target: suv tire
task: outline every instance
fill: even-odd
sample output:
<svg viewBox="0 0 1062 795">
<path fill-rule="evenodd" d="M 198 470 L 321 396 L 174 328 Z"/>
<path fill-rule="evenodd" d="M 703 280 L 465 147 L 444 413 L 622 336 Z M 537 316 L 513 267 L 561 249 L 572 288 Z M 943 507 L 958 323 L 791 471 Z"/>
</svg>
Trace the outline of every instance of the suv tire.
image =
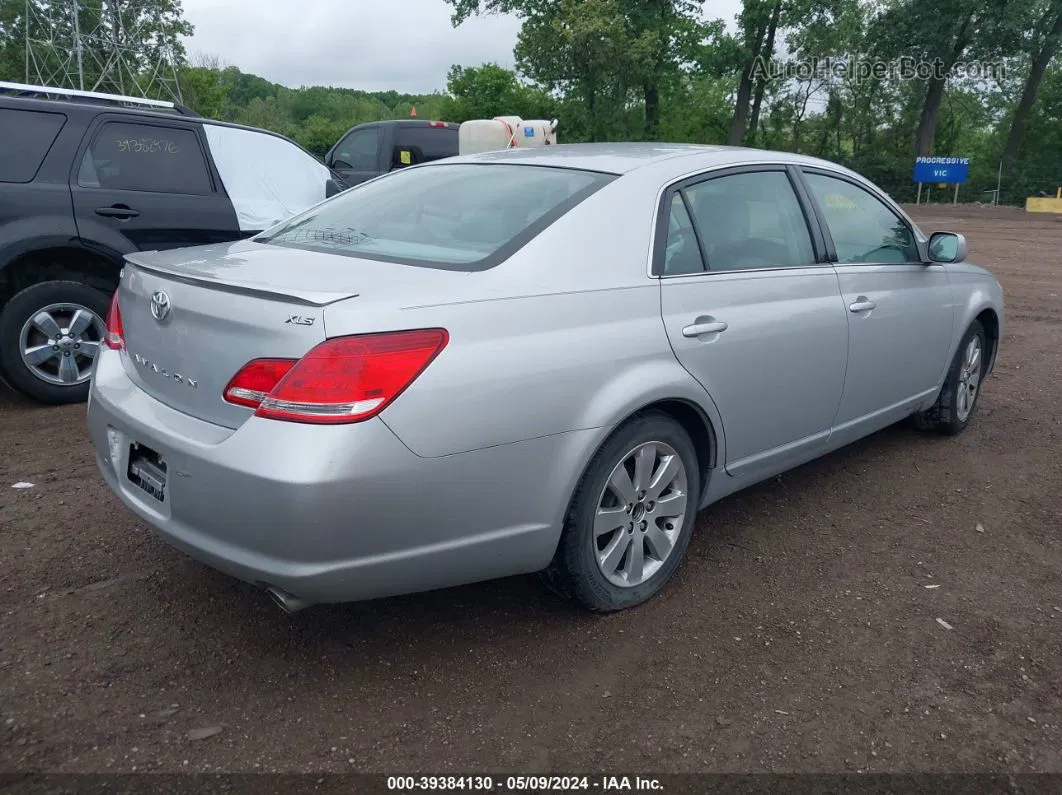
<svg viewBox="0 0 1062 795">
<path fill-rule="evenodd" d="M 0 310 L 0 371 L 11 386 L 34 400 L 53 405 L 84 402 L 87 398 L 95 355 L 103 341 L 110 298 L 105 292 L 75 281 L 49 281 L 30 286 L 17 293 Z"/>
</svg>

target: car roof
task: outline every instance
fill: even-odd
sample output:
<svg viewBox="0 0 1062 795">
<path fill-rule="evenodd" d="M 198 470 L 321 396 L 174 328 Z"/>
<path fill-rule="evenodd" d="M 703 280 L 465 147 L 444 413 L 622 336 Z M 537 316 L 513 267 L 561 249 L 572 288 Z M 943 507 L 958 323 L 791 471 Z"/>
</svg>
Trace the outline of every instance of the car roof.
<svg viewBox="0 0 1062 795">
<path fill-rule="evenodd" d="M 316 160 L 320 160 L 295 141 L 279 133 L 233 122 L 220 121 L 196 115 L 188 115 L 177 110 L 154 110 L 107 102 L 80 100 L 76 98 L 56 99 L 33 96 L 24 96 L 0 92 L 0 103 L 12 102 L 14 107 L 34 110 L 70 113 L 80 113 L 92 117 L 108 113 L 147 119 L 177 121 L 238 129 L 272 136 L 283 140 L 301 149 Z"/>
<path fill-rule="evenodd" d="M 219 121 L 198 115 L 191 115 L 176 110 L 157 110 L 101 101 L 82 100 L 77 98 L 57 99 L 4 93 L 0 92 L 0 100 L 15 103 L 14 107 L 24 107 L 28 109 L 82 113 L 92 116 L 113 113 L 149 119 L 175 120 L 200 124 L 209 124 L 262 133 L 289 140 L 286 136 L 264 129 L 232 122 Z"/>
<path fill-rule="evenodd" d="M 456 130 L 461 126 L 457 123 L 430 119 L 403 118 L 397 119 L 381 120 L 356 124 L 348 129 L 347 133 L 364 128 L 388 126 L 425 127 L 452 129 Z M 439 126 L 444 124 L 444 128 Z"/>
<path fill-rule="evenodd" d="M 172 108 L 156 110 L 147 105 L 137 106 L 126 104 L 116 100 L 95 99 L 73 96 L 61 98 L 46 95 L 47 88 L 41 88 L 37 94 L 27 91 L 17 93 L 7 90 L 0 90 L 0 100 L 13 103 L 17 106 L 23 106 L 41 109 L 56 110 L 94 115 L 107 111 L 134 114 L 148 117 L 174 119 L 203 120 L 200 115 L 178 103 Z"/>
<path fill-rule="evenodd" d="M 651 165 L 683 158 L 688 160 L 691 168 L 710 168 L 753 161 L 762 163 L 779 162 L 828 167 L 832 170 L 849 171 L 838 165 L 818 158 L 792 153 L 733 146 L 669 143 L 633 142 L 615 142 L 611 143 L 581 143 L 501 150 L 447 158 L 446 163 L 462 162 L 527 164 L 599 171 L 616 174 L 622 174 Z"/>
</svg>

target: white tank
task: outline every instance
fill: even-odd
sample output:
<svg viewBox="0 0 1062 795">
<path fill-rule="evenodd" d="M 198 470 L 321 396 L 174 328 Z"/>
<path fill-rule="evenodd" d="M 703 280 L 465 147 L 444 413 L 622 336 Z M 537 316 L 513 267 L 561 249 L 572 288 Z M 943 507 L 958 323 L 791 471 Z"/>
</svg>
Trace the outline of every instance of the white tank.
<svg viewBox="0 0 1062 795">
<path fill-rule="evenodd" d="M 493 119 L 469 120 L 459 126 L 459 155 L 516 148 L 531 148 L 557 144 L 556 130 L 558 123 L 556 119 L 550 121 L 540 120 L 525 120 L 517 116 L 500 116 Z"/>
</svg>

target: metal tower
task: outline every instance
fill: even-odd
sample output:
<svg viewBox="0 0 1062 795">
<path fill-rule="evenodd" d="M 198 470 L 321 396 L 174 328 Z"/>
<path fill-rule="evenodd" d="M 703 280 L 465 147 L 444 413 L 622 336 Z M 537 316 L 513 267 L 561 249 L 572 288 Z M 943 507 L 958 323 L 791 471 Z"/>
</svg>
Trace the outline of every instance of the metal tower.
<svg viewBox="0 0 1062 795">
<path fill-rule="evenodd" d="M 26 84 L 110 93 L 181 102 L 174 51 L 155 34 L 158 23 L 143 0 L 26 0 L 24 17 L 26 58 L 25 69 Z"/>
</svg>

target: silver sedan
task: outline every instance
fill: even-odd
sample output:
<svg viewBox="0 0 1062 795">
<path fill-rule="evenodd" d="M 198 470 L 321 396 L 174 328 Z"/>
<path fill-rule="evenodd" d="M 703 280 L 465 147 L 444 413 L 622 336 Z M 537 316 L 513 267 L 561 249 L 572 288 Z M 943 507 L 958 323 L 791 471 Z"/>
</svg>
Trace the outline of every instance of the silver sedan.
<svg viewBox="0 0 1062 795">
<path fill-rule="evenodd" d="M 967 427 L 1003 336 L 1004 312 L 1000 286 L 989 272 L 966 262 L 966 241 L 952 232 L 925 234 L 879 188 L 839 165 L 796 155 L 725 147 L 619 144 L 562 146 L 459 157 L 394 172 L 334 197 L 246 242 L 130 255 L 108 317 L 105 347 L 96 361 L 88 412 L 99 469 L 110 488 L 161 537 L 197 559 L 265 589 L 289 613 L 314 603 L 362 600 L 538 571 L 558 593 L 598 612 L 632 607 L 658 593 L 680 564 L 700 509 L 721 498 L 902 420 L 947 435 Z"/>
</svg>

